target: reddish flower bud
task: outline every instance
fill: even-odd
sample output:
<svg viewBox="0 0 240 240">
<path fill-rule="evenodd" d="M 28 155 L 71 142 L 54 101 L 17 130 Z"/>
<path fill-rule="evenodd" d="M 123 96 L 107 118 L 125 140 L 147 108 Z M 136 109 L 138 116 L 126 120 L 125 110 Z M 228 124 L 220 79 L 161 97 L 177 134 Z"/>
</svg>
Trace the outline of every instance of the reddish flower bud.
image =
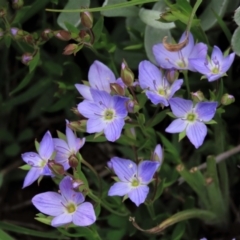
<svg viewBox="0 0 240 240">
<path fill-rule="evenodd" d="M 228 94 L 224 94 L 221 99 L 221 104 L 225 106 L 229 105 L 235 102 L 235 100 L 234 96 Z"/>
<path fill-rule="evenodd" d="M 115 94 L 122 96 L 124 96 L 125 91 L 124 90 L 119 84 L 115 83 L 110 83 L 110 85 L 111 91 Z"/>
<path fill-rule="evenodd" d="M 48 40 L 54 36 L 54 32 L 50 29 L 45 29 L 41 34 L 41 38 L 45 41 L 46 41 Z"/>
<path fill-rule="evenodd" d="M 76 53 L 83 47 L 82 43 L 81 45 L 73 44 L 68 44 L 64 49 L 64 50 L 63 54 L 65 55 L 69 55 L 74 54 L 75 57 Z"/>
<path fill-rule="evenodd" d="M 22 56 L 21 60 L 24 65 L 29 65 L 30 61 L 33 59 L 33 55 L 30 53 L 24 53 Z"/>
<path fill-rule="evenodd" d="M 205 100 L 205 96 L 204 95 L 201 91 L 196 91 L 198 92 L 193 93 L 195 92 L 191 92 L 191 96 L 193 101 L 196 102 L 201 102 Z"/>
<path fill-rule="evenodd" d="M 93 17 L 91 12 L 90 12 L 84 11 L 86 12 L 81 12 L 80 15 L 82 25 L 87 28 L 91 29 L 93 25 Z"/>
<path fill-rule="evenodd" d="M 90 36 L 85 30 L 81 30 L 79 34 L 79 36 L 82 42 L 90 42 L 91 41 L 91 37 Z"/>
<path fill-rule="evenodd" d="M 86 126 L 87 120 L 81 120 L 79 121 L 74 121 L 69 123 L 68 125 L 72 130 L 82 132 L 86 132 Z"/>
<path fill-rule="evenodd" d="M 173 69 L 168 69 L 170 70 L 166 70 L 165 77 L 166 75 L 166 78 L 171 85 L 176 79 L 177 81 L 179 74 L 179 72 L 177 70 Z"/>
<path fill-rule="evenodd" d="M 126 109 L 127 107 L 128 112 L 133 113 L 135 113 L 139 111 L 140 107 L 137 101 L 135 100 L 128 100 L 126 104 Z"/>
<path fill-rule="evenodd" d="M 78 179 L 72 179 L 72 186 L 74 190 L 78 190 L 79 186 L 84 185 L 84 182 L 82 180 Z"/>
<path fill-rule="evenodd" d="M 33 44 L 34 43 L 34 39 L 32 35 L 27 35 L 23 37 L 25 41 L 29 44 Z"/>
<path fill-rule="evenodd" d="M 130 68 L 128 66 L 125 60 L 123 58 L 123 61 L 121 67 L 121 77 L 123 81 L 126 86 L 132 86 L 132 85 L 134 81 L 134 75 Z"/>
<path fill-rule="evenodd" d="M 7 12 L 8 11 L 4 8 L 0 8 L 0 17 L 5 17 Z"/>
<path fill-rule="evenodd" d="M 12 3 L 12 7 L 17 10 L 23 7 L 24 3 L 24 1 L 22 0 L 13 0 Z"/>
<path fill-rule="evenodd" d="M 64 175 L 65 172 L 63 166 L 61 164 L 57 163 L 53 160 L 49 160 L 48 162 L 48 166 L 54 174 L 59 175 Z"/>
<path fill-rule="evenodd" d="M 69 160 L 69 164 L 72 168 L 76 168 L 77 167 L 79 162 L 77 157 L 75 156 L 77 155 L 72 155 L 67 159 Z"/>
<path fill-rule="evenodd" d="M 65 41 L 69 41 L 71 38 L 71 33 L 65 30 L 59 30 L 54 32 L 55 37 L 56 37 L 61 40 Z"/>
</svg>

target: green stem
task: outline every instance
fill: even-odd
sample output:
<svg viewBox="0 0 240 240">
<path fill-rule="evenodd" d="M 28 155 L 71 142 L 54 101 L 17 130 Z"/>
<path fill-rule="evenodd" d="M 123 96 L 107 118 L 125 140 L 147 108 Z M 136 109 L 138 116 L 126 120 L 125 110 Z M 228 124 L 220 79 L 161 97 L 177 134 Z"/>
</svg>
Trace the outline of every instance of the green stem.
<svg viewBox="0 0 240 240">
<path fill-rule="evenodd" d="M 190 97 L 190 88 L 188 76 L 188 71 L 187 70 L 183 70 L 184 79 L 187 90 L 188 96 L 189 99 Z"/>
<path fill-rule="evenodd" d="M 197 1 L 194 6 L 190 16 L 189 21 L 187 25 L 186 32 L 189 32 L 190 31 L 193 19 L 198 8 L 202 2 L 202 0 L 197 0 Z"/>
<path fill-rule="evenodd" d="M 131 213 L 127 211 L 123 213 L 122 213 L 111 208 L 104 202 L 102 202 L 104 201 L 100 199 L 91 192 L 89 192 L 88 195 L 91 199 L 98 203 L 99 203 L 106 209 L 110 212 L 114 214 L 119 216 L 124 217 L 128 216 Z"/>
</svg>

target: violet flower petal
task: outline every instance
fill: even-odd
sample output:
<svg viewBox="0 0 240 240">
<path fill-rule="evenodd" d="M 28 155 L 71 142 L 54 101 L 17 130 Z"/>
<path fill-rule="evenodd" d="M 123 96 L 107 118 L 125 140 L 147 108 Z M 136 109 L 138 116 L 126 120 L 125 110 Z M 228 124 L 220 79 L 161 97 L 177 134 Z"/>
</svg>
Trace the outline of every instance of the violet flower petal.
<svg viewBox="0 0 240 240">
<path fill-rule="evenodd" d="M 186 130 L 186 134 L 189 139 L 191 142 L 195 147 L 195 148 L 199 148 L 202 145 L 205 138 L 207 134 L 207 128 L 204 123 L 200 122 L 194 122 L 193 124 L 189 124 Z"/>
<path fill-rule="evenodd" d="M 104 130 L 106 126 L 106 123 L 101 119 L 88 119 L 87 124 L 86 132 L 87 131 L 89 133 L 93 133 L 100 132 Z"/>
<path fill-rule="evenodd" d="M 90 90 L 90 87 L 83 84 L 75 84 L 75 86 L 79 92 L 84 98 L 85 99 L 90 101 L 94 101 L 93 100 Z"/>
<path fill-rule="evenodd" d="M 169 101 L 172 111 L 175 116 L 180 118 L 185 116 L 187 113 L 191 111 L 193 106 L 193 102 L 191 100 L 187 100 L 177 97 L 173 98 L 172 97 Z"/>
<path fill-rule="evenodd" d="M 108 192 L 108 196 L 123 196 L 129 193 L 131 190 L 132 189 L 130 183 L 128 182 L 117 182 L 115 183 L 114 183 L 111 187 Z"/>
<path fill-rule="evenodd" d="M 80 204 L 75 212 L 72 217 L 73 221 L 74 224 L 78 226 L 82 226 L 82 227 L 91 225 L 92 224 L 96 221 L 96 217 L 94 209 L 92 204 L 88 202 L 83 202 L 85 203 Z"/>
<path fill-rule="evenodd" d="M 134 189 L 130 192 L 129 191 L 128 197 L 129 195 L 130 200 L 136 204 L 136 206 L 138 206 L 143 203 L 146 199 L 149 191 L 149 187 L 144 185 L 142 185 Z"/>
<path fill-rule="evenodd" d="M 124 125 L 125 124 L 124 119 L 120 118 L 118 119 L 116 119 L 110 123 L 107 124 L 104 130 L 105 135 L 108 141 L 114 142 L 115 141 L 121 136 L 121 132 Z"/>
<path fill-rule="evenodd" d="M 53 192 L 47 192 L 39 194 L 38 194 L 32 198 L 32 202 L 35 207 L 41 212 L 48 215 L 53 216 L 57 216 L 63 213 L 64 211 L 64 207 L 62 204 L 62 198 L 60 194 Z"/>
<path fill-rule="evenodd" d="M 52 219 L 51 224 L 53 227 L 57 227 L 71 223 L 73 218 L 71 214 L 65 213 L 63 213 L 57 216 Z"/>
<path fill-rule="evenodd" d="M 169 105 L 168 100 L 167 101 L 166 96 L 162 96 L 158 94 L 154 93 L 156 92 L 146 91 L 146 95 L 151 101 L 154 105 L 163 104 L 161 105 L 167 106 Z"/>
<path fill-rule="evenodd" d="M 113 157 L 111 160 L 113 169 L 119 179 L 123 182 L 127 182 L 131 181 L 132 177 L 137 173 L 137 165 L 133 161 L 126 159 L 119 158 L 117 157 Z"/>
<path fill-rule="evenodd" d="M 42 161 L 43 161 L 37 153 L 33 152 L 28 152 L 21 155 L 21 156 L 24 162 L 31 166 L 40 166 Z"/>
<path fill-rule="evenodd" d="M 43 137 L 41 143 L 40 141 L 39 150 L 39 155 L 40 155 L 42 159 L 49 160 L 51 157 L 54 150 L 54 147 L 52 137 L 50 132 L 48 130 Z"/>
<path fill-rule="evenodd" d="M 85 100 L 79 104 L 78 105 L 78 109 L 79 113 L 83 115 L 84 117 L 94 119 L 98 119 L 102 114 L 103 109 L 97 104 L 89 101 L 87 100 Z"/>
<path fill-rule="evenodd" d="M 176 92 L 180 89 L 183 83 L 183 80 L 181 79 L 179 79 L 175 81 L 174 82 L 171 86 L 170 89 L 170 94 L 168 95 L 168 99 L 172 98 L 172 97 L 175 93 Z"/>
<path fill-rule="evenodd" d="M 92 88 L 108 92 L 109 94 L 110 92 L 110 83 L 114 83 L 116 80 L 116 79 L 112 71 L 105 65 L 99 61 L 94 61 L 89 70 L 88 76 L 89 82 Z"/>
<path fill-rule="evenodd" d="M 198 115 L 198 119 L 203 121 L 206 122 L 210 121 L 214 116 L 217 108 L 218 104 L 217 102 L 198 102 L 195 107 L 195 111 Z"/>
<path fill-rule="evenodd" d="M 188 122 L 184 120 L 180 119 L 177 119 L 173 121 L 165 130 L 166 132 L 171 133 L 179 133 L 185 130 L 188 124 Z"/>
<path fill-rule="evenodd" d="M 145 160 L 147 161 L 142 161 L 138 166 L 138 172 L 137 176 L 141 182 L 141 183 L 146 184 L 148 184 L 152 179 L 154 174 L 159 167 L 161 165 L 157 162 L 149 161 Z"/>
<path fill-rule="evenodd" d="M 26 176 L 25 177 L 23 185 L 23 189 L 24 188 L 30 185 L 40 177 L 42 173 L 42 168 L 36 167 L 32 167 L 28 172 Z"/>
</svg>

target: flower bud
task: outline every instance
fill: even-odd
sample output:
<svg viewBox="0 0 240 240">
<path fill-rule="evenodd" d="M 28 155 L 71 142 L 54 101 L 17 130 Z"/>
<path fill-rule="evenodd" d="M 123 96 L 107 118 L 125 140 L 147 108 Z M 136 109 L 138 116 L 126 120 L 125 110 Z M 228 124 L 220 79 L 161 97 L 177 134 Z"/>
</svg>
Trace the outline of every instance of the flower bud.
<svg viewBox="0 0 240 240">
<path fill-rule="evenodd" d="M 59 175 L 64 175 L 64 172 L 65 174 L 64 168 L 61 164 L 57 163 L 53 160 L 49 160 L 48 162 L 48 166 L 54 174 Z"/>
<path fill-rule="evenodd" d="M 91 12 L 90 12 L 84 11 L 86 12 L 81 12 L 80 15 L 82 25 L 87 28 L 91 29 L 93 25 L 93 17 Z"/>
<path fill-rule="evenodd" d="M 85 30 L 81 30 L 79 34 L 79 37 L 82 42 L 90 42 L 91 41 L 91 37 L 90 36 Z"/>
<path fill-rule="evenodd" d="M 7 10 L 4 8 L 0 8 L 0 19 L 2 16 L 2 18 L 6 16 Z"/>
<path fill-rule="evenodd" d="M 24 3 L 24 1 L 22 0 L 13 0 L 12 2 L 12 6 L 14 10 L 15 8 L 17 10 L 23 7 Z"/>
<path fill-rule="evenodd" d="M 65 55 L 69 55 L 73 54 L 75 57 L 76 53 L 83 47 L 82 43 L 81 45 L 73 44 L 68 44 L 64 49 L 63 54 Z"/>
<path fill-rule="evenodd" d="M 48 40 L 54 36 L 54 32 L 50 29 L 45 29 L 41 34 L 41 38 L 45 41 L 46 41 Z"/>
<path fill-rule="evenodd" d="M 119 84 L 115 83 L 110 83 L 110 87 L 112 92 L 115 94 L 122 96 L 124 96 L 124 92 L 126 92 L 124 90 Z"/>
<path fill-rule="evenodd" d="M 78 190 L 79 186 L 83 185 L 84 183 L 82 180 L 78 179 L 72 179 L 72 186 L 74 190 Z"/>
<path fill-rule="evenodd" d="M 76 168 L 78 166 L 78 162 L 79 162 L 76 156 L 77 155 L 72 155 L 67 159 L 69 160 L 69 164 L 72 168 Z"/>
<path fill-rule="evenodd" d="M 33 44 L 34 43 L 34 39 L 32 35 L 28 34 L 30 35 L 26 35 L 22 38 L 29 44 Z"/>
<path fill-rule="evenodd" d="M 140 107 L 137 101 L 135 100 L 128 100 L 126 104 L 127 111 L 130 113 L 135 113 L 139 111 Z"/>
<path fill-rule="evenodd" d="M 73 107 L 72 109 L 71 107 L 71 110 L 74 114 L 78 116 L 83 116 L 79 113 L 78 109 Z"/>
<path fill-rule="evenodd" d="M 86 132 L 86 126 L 87 120 L 82 120 L 78 121 L 74 121 L 69 123 L 68 126 L 70 128 L 75 131 L 84 132 Z"/>
<path fill-rule="evenodd" d="M 25 53 L 22 55 L 21 62 L 25 65 L 29 65 L 30 61 L 33 59 L 33 55 L 30 53 Z"/>
<path fill-rule="evenodd" d="M 59 31 L 54 31 L 54 36 L 63 41 L 69 41 L 71 38 L 71 33 L 65 30 L 57 30 Z"/>
<path fill-rule="evenodd" d="M 160 144 L 157 144 L 154 151 L 152 159 L 154 160 L 152 161 L 156 161 L 160 163 L 161 164 L 162 164 L 163 158 L 163 153 L 162 148 Z"/>
<path fill-rule="evenodd" d="M 18 33 L 20 30 L 17 28 L 14 27 L 10 29 L 10 32 L 13 37 L 16 37 Z"/>
<path fill-rule="evenodd" d="M 126 136 L 127 136 L 132 139 L 135 140 L 136 140 L 136 132 L 134 127 L 130 128 L 126 128 L 125 131 Z"/>
<path fill-rule="evenodd" d="M 221 104 L 225 106 L 229 105 L 235 102 L 235 100 L 234 96 L 228 94 L 224 94 L 221 99 Z"/>
<path fill-rule="evenodd" d="M 179 72 L 177 70 L 173 69 L 168 69 L 170 70 L 166 70 L 165 77 L 166 75 L 166 78 L 171 85 L 176 79 L 177 81 L 179 74 Z"/>
<path fill-rule="evenodd" d="M 201 91 L 196 91 L 198 92 L 191 92 L 191 96 L 193 101 L 196 102 L 201 102 L 205 100 L 205 96 L 204 95 Z"/>
<path fill-rule="evenodd" d="M 123 81 L 126 86 L 132 86 L 132 85 L 134 81 L 134 75 L 130 68 L 128 66 L 125 60 L 124 59 L 121 65 L 121 77 Z"/>
</svg>

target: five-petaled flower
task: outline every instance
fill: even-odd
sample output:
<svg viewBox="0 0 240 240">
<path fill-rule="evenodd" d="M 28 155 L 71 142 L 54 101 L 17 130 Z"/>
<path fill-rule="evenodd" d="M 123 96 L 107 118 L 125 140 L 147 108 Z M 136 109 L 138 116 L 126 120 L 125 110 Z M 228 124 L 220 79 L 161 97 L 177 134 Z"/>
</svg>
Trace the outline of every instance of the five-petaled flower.
<svg viewBox="0 0 240 240">
<path fill-rule="evenodd" d="M 90 91 L 91 88 L 103 91 L 105 91 L 110 94 L 111 90 L 110 84 L 112 83 L 116 83 L 120 85 L 122 87 L 124 87 L 124 85 L 121 78 L 116 79 L 113 72 L 105 65 L 99 61 L 94 61 L 94 62 L 90 67 L 88 74 L 89 84 L 91 86 L 89 86 L 82 84 L 75 84 L 75 86 L 81 95 L 87 100 L 93 100 L 93 97 Z"/>
<path fill-rule="evenodd" d="M 218 103 L 216 102 L 198 102 L 195 106 L 191 100 L 187 100 L 180 98 L 175 98 L 169 99 L 170 106 L 174 115 L 178 118 L 172 122 L 166 129 L 165 131 L 171 133 L 180 133 L 186 131 L 187 136 L 196 149 L 202 145 L 204 140 L 207 133 L 207 128 L 204 123 L 209 121 L 214 117 Z"/>
<path fill-rule="evenodd" d="M 90 202 L 84 202 L 85 199 L 83 194 L 80 192 L 73 191 L 71 178 L 67 176 L 60 182 L 59 186 L 61 195 L 55 192 L 47 192 L 36 195 L 32 200 L 33 205 L 41 212 L 50 216 L 54 217 L 51 222 L 51 226 L 57 227 L 71 223 L 72 223 L 78 226 L 88 226 L 92 224 L 96 221 L 96 218 L 93 206 Z"/>
<path fill-rule="evenodd" d="M 211 59 L 191 59 L 190 62 L 193 67 L 200 73 L 205 75 L 209 82 L 215 81 L 216 80 L 222 77 L 228 70 L 232 64 L 236 53 L 232 53 L 224 58 L 222 51 L 216 46 L 214 46 L 211 57 Z"/>
<path fill-rule="evenodd" d="M 158 105 L 156 104 L 161 104 L 165 106 L 169 106 L 168 100 L 173 96 L 176 91 L 180 89 L 181 85 L 183 84 L 183 80 L 179 79 L 180 80 L 173 81 L 175 82 L 171 85 L 163 75 L 160 70 L 155 65 L 148 61 L 142 61 L 139 65 L 139 83 L 141 88 L 146 91 L 146 94 L 153 104 Z"/>
<path fill-rule="evenodd" d="M 194 41 L 193 37 L 191 33 L 189 33 L 189 39 L 187 45 L 181 49 L 182 50 L 176 52 L 172 52 L 166 49 L 162 43 L 157 44 L 153 46 L 153 53 L 155 57 L 156 61 L 159 65 L 161 67 L 167 69 L 172 69 L 172 68 L 181 70 L 185 70 L 187 69 L 192 71 L 196 71 L 193 65 L 191 64 L 190 59 L 204 59 L 206 58 L 207 50 L 207 45 L 203 43 L 198 43 L 194 45 Z M 181 42 L 185 39 L 186 35 L 185 31 L 178 42 Z"/>
<path fill-rule="evenodd" d="M 73 132 L 68 126 L 69 121 L 67 119 L 66 122 L 66 141 L 65 141 L 62 139 L 57 138 L 53 138 L 53 141 L 56 152 L 55 161 L 60 164 L 63 165 L 65 171 L 66 170 L 70 168 L 69 162 L 70 164 L 72 160 L 72 159 L 76 158 L 76 155 L 79 150 L 83 146 L 85 142 L 85 138 L 79 139 L 81 138 L 77 138 Z"/>
<path fill-rule="evenodd" d="M 21 155 L 24 162 L 25 161 L 29 166 L 30 164 L 31 168 L 27 174 L 24 181 L 23 188 L 24 188 L 30 185 L 41 176 L 47 175 L 48 176 L 53 176 L 53 174 L 47 165 L 49 160 L 54 152 L 54 146 L 52 137 L 50 132 L 48 131 L 47 131 L 39 145 L 38 153 L 32 152 L 28 152 Z"/>
<path fill-rule="evenodd" d="M 93 97 L 93 101 L 85 100 L 78 105 L 78 110 L 84 117 L 88 118 L 87 125 L 87 133 L 96 133 L 104 131 L 106 138 L 110 141 L 116 141 L 120 136 L 123 127 L 125 123 L 124 119 L 128 113 L 126 107 L 126 103 L 129 99 L 124 97 L 116 96 L 112 96 L 108 93 L 104 91 L 94 90 L 96 89 L 91 89 L 90 91 Z"/>
<path fill-rule="evenodd" d="M 159 167 L 161 163 L 146 160 L 139 163 L 138 165 L 134 162 L 130 160 L 116 157 L 113 157 L 110 161 L 112 168 L 119 180 L 119 182 L 116 182 L 110 189 L 108 193 L 109 196 L 123 196 L 127 195 L 133 203 L 134 203 L 138 206 L 145 201 L 149 191 L 149 187 L 147 186 L 152 180 L 154 174 Z"/>
</svg>

